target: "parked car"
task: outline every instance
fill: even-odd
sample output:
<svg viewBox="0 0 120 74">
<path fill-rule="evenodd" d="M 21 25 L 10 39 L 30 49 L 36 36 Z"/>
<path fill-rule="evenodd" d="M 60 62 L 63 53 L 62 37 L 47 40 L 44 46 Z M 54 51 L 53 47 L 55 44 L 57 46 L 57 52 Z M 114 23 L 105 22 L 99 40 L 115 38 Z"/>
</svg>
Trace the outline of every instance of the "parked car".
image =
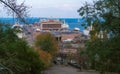
<svg viewBox="0 0 120 74">
<path fill-rule="evenodd" d="M 70 62 L 68 63 L 70 66 L 74 66 L 73 67 L 81 69 L 81 68 L 80 64 L 76 63 L 72 63 Z"/>
</svg>

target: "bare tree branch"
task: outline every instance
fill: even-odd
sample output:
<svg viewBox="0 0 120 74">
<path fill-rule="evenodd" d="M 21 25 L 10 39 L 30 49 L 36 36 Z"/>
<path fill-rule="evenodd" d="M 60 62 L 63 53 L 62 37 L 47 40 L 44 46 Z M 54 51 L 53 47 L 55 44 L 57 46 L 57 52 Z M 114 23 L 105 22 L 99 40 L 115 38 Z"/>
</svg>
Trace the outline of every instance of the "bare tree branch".
<svg viewBox="0 0 120 74">
<path fill-rule="evenodd" d="M 9 11 L 7 12 L 13 13 L 14 12 L 15 13 L 17 18 L 21 21 L 25 23 L 26 23 L 25 19 L 23 18 L 27 16 L 27 11 L 28 7 L 26 6 L 25 6 L 24 2 L 25 2 L 24 0 L 21 4 L 17 4 L 17 0 L 0 0 L 0 2 L 4 4 L 4 7 Z"/>
</svg>

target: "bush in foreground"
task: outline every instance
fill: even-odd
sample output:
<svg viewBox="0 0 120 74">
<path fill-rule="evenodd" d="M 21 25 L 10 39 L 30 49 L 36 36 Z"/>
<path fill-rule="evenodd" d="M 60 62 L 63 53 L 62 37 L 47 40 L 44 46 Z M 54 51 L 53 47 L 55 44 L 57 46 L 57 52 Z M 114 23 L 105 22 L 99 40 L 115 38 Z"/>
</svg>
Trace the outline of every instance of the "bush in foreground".
<svg viewBox="0 0 120 74">
<path fill-rule="evenodd" d="M 40 60 L 39 55 L 38 53 L 28 46 L 28 44 L 23 40 L 18 38 L 14 32 L 15 31 L 5 26 L 1 25 L 0 26 L 0 43 L 1 41 L 0 46 L 0 64 L 4 65 L 6 67 L 11 70 L 14 74 L 40 74 L 43 69 L 44 71 L 44 65 L 42 61 Z"/>
</svg>

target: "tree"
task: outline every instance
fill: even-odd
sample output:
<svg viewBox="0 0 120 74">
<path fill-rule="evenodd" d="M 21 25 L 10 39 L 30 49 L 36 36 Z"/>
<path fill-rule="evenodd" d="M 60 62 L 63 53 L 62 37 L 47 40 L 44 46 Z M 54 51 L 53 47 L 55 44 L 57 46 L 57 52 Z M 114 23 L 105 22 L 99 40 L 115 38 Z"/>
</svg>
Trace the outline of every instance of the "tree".
<svg viewBox="0 0 120 74">
<path fill-rule="evenodd" d="M 45 34 L 41 34 L 36 37 L 36 46 L 40 48 L 40 49 L 45 51 L 51 54 L 52 55 L 54 55 L 56 53 L 58 46 L 58 44 L 54 36 L 49 33 L 43 33 Z"/>
<path fill-rule="evenodd" d="M 8 11 L 10 14 L 13 14 L 13 11 L 20 20 L 21 21 L 25 23 L 26 23 L 24 19 L 25 15 L 26 17 L 28 13 L 27 11 L 28 9 L 27 5 L 26 7 L 23 1 L 21 4 L 17 4 L 17 0 L 0 0 L 0 3 L 4 4 L 4 6 Z"/>
<path fill-rule="evenodd" d="M 8 27 L 7 28 L 4 24 L 3 27 L 0 23 L 0 43 L 1 41 L 0 46 L 0 64 L 4 65 L 7 69 L 11 70 L 14 74 L 23 74 L 21 73 L 26 74 L 40 74 L 43 69 L 44 71 L 44 64 L 39 57 L 39 55 L 35 50 L 34 52 L 33 48 L 29 47 L 27 43 L 23 40 L 18 38 L 15 33 L 14 30 Z"/>
<path fill-rule="evenodd" d="M 36 50 L 39 55 L 39 57 L 44 64 L 44 67 L 47 68 L 51 66 L 51 62 L 52 58 L 51 54 L 45 51 L 38 48 L 36 48 Z"/>
<path fill-rule="evenodd" d="M 120 73 L 120 64 L 117 62 L 120 62 L 120 50 L 119 46 L 120 40 L 119 42 L 120 32 L 120 4 L 120 0 L 98 0 L 93 2 L 93 6 L 92 4 L 85 3 L 85 5 L 78 10 L 79 14 L 87 21 L 84 24 L 84 26 L 87 26 L 92 25 L 93 27 L 92 31 L 90 32 L 91 38 L 91 40 L 87 43 L 86 48 L 87 49 L 86 52 L 88 56 L 91 59 L 89 59 L 92 64 L 92 67 L 94 64 L 94 68 L 98 70 L 102 73 L 104 73 L 106 71 L 113 71 L 119 73 Z M 104 37 L 99 37 L 99 35 L 101 35 Z"/>
<path fill-rule="evenodd" d="M 118 0 L 99 0 L 95 2 L 95 0 L 93 5 L 91 4 L 86 3 L 83 7 L 81 7 L 78 11 L 81 16 L 86 19 L 87 23 L 86 25 L 85 23 L 85 26 L 94 25 L 95 22 L 96 26 L 95 24 L 97 31 L 101 32 L 99 31 L 103 30 L 102 31 L 106 30 L 108 33 L 111 32 L 114 34 L 118 35 L 120 31 L 120 20 L 119 22 L 120 16 L 120 8 L 119 10 L 120 5 L 120 1 Z"/>
<path fill-rule="evenodd" d="M 43 34 L 39 34 L 36 38 L 35 45 L 34 49 L 35 48 L 38 53 L 40 58 L 43 62 L 45 64 L 45 68 L 46 68 L 50 67 L 52 59 L 54 59 L 55 56 L 57 51 L 58 46 L 58 42 L 56 40 L 54 36 L 49 33 L 41 33 Z"/>
</svg>

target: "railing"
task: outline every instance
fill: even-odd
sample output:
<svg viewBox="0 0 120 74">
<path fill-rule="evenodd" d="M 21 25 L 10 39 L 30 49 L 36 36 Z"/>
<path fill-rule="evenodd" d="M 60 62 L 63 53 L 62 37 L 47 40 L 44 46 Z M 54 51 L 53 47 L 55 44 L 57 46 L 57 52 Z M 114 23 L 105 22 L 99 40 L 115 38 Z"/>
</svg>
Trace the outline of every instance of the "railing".
<svg viewBox="0 0 120 74">
<path fill-rule="evenodd" d="M 13 74 L 12 70 L 11 70 L 3 65 L 1 63 L 0 66 L 0 74 Z"/>
</svg>

